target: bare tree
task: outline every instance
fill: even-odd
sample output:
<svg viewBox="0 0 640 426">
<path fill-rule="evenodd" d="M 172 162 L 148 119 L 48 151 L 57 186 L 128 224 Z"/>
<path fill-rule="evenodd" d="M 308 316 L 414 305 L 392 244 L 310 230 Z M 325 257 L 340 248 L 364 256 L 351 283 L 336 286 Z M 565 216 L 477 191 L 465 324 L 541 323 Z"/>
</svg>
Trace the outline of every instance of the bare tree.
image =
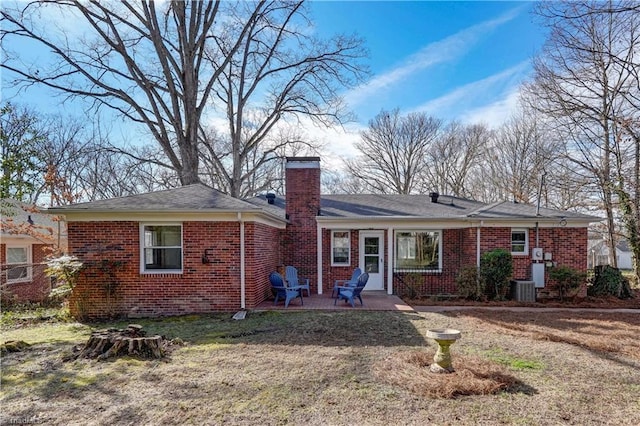
<svg viewBox="0 0 640 426">
<path fill-rule="evenodd" d="M 457 121 L 448 124 L 442 133 L 433 143 L 428 153 L 429 167 L 424 170 L 427 177 L 423 183 L 424 187 L 423 192 L 433 191 L 463 197 L 470 197 L 474 195 L 471 185 L 474 172 L 479 168 L 483 160 L 486 145 L 488 144 L 491 133 L 487 127 L 481 124 L 465 125 Z"/>
<path fill-rule="evenodd" d="M 386 193 L 409 194 L 419 189 L 428 164 L 426 160 L 430 147 L 437 137 L 442 127 L 441 120 L 428 116 L 423 113 L 411 113 L 403 117 L 397 109 L 390 112 L 386 111 L 381 112 L 369 122 L 369 128 L 361 134 L 361 141 L 355 144 L 360 153 L 355 159 L 346 161 L 346 170 L 351 177 L 360 181 L 365 189 L 377 193 Z"/>
<path fill-rule="evenodd" d="M 76 0 L 42 0 L 29 3 L 19 9 L 2 8 L 3 48 L 9 46 L 11 37 L 27 38 L 47 48 L 56 58 L 56 63 L 23 65 L 16 52 L 6 52 L 1 66 L 15 75 L 17 84 L 42 84 L 73 97 L 89 98 L 95 106 L 113 109 L 128 119 L 146 126 L 163 150 L 169 167 L 174 169 L 183 185 L 199 182 L 201 153 L 205 152 L 218 173 L 226 177 L 226 186 L 232 195 L 239 196 L 244 179 L 254 170 L 246 160 L 257 152 L 267 152 L 257 166 L 273 157 L 269 152 L 275 147 L 257 148 L 281 118 L 296 114 L 307 115 L 323 120 L 340 118 L 335 88 L 350 83 L 350 77 L 359 75 L 360 69 L 349 61 L 363 57 L 359 42 L 353 38 L 339 38 L 332 42 L 323 43 L 306 36 L 306 27 L 296 26 L 302 10 L 301 1 L 237 2 L 211 1 L 167 1 L 158 6 L 153 1 L 91 2 Z M 210 116 L 209 104 L 213 101 L 228 118 L 232 162 L 225 163 L 225 153 L 220 154 L 206 145 L 204 119 Z M 55 36 L 51 25 L 44 25 L 40 13 L 51 9 L 74 18 L 87 27 L 86 36 L 70 36 L 64 30 Z M 253 133 L 245 130 L 255 125 Z"/>
<path fill-rule="evenodd" d="M 487 164 L 491 179 L 486 179 L 494 189 L 495 193 L 499 195 L 499 199 L 510 199 L 517 202 L 532 203 L 538 199 L 539 186 L 543 175 L 549 170 L 557 150 L 552 139 L 543 133 L 534 114 L 521 109 L 495 131 L 487 151 Z"/>
<path fill-rule="evenodd" d="M 636 164 L 633 137 L 629 137 L 627 124 L 639 122 L 638 103 L 639 96 L 638 65 L 635 59 L 640 33 L 640 10 L 631 2 L 572 2 L 568 3 L 540 3 L 537 10 L 551 30 L 549 39 L 542 54 L 535 64 L 535 81 L 527 87 L 533 105 L 552 119 L 553 131 L 566 141 L 566 157 L 589 176 L 600 194 L 601 207 L 607 216 L 608 242 L 611 254 L 610 263 L 615 266 L 616 215 L 619 210 L 625 218 L 626 232 L 631 244 L 638 243 L 637 199 L 633 199 L 640 181 L 629 183 L 629 179 L 639 175 L 632 170 L 630 174 L 625 165 Z"/>
<path fill-rule="evenodd" d="M 263 14 L 252 22 L 247 29 L 246 40 L 226 64 L 219 64 L 222 71 L 213 89 L 216 103 L 225 114 L 227 129 L 222 133 L 224 149 L 215 150 L 207 143 L 207 159 L 224 188 L 233 196 L 237 197 L 251 189 L 256 191 L 254 174 L 262 175 L 271 168 L 265 164 L 277 158 L 276 154 L 290 145 L 303 143 L 296 132 L 292 134 L 283 128 L 283 123 L 305 117 L 310 118 L 313 122 L 326 125 L 342 123 L 349 116 L 338 94 L 339 89 L 347 87 L 360 80 L 364 68 L 359 62 L 364 55 L 360 40 L 355 37 L 338 36 L 326 41 L 315 38 L 304 29 L 311 25 L 302 1 L 291 2 L 271 1 L 265 5 Z M 231 45 L 223 49 L 231 51 Z"/>
</svg>

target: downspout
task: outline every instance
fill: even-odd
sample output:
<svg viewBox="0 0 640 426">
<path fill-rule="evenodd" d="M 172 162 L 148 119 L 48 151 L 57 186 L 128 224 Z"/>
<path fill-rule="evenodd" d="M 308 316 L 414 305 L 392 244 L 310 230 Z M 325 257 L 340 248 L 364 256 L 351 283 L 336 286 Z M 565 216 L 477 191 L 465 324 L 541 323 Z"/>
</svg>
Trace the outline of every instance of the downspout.
<svg viewBox="0 0 640 426">
<path fill-rule="evenodd" d="M 240 226 L 240 278 L 241 304 L 240 309 L 246 309 L 246 284 L 245 280 L 246 276 L 245 263 L 245 225 L 242 217 L 242 213 L 238 211 L 238 219 Z"/>
<path fill-rule="evenodd" d="M 322 229 L 321 224 L 317 223 L 317 277 L 318 287 L 317 285 L 319 295 L 323 294 L 323 287 L 322 283 L 323 279 L 322 256 Z"/>
<path fill-rule="evenodd" d="M 480 267 L 481 257 L 480 253 L 481 247 L 481 228 L 483 224 L 482 220 L 478 223 L 477 227 L 476 242 L 476 258 L 477 268 L 479 271 Z"/>
<path fill-rule="evenodd" d="M 393 269 L 394 265 L 393 248 L 394 235 L 393 234 L 393 227 L 389 227 L 387 231 L 387 255 L 388 259 L 387 260 L 387 272 L 388 288 L 387 293 L 392 296 L 393 293 Z"/>
</svg>

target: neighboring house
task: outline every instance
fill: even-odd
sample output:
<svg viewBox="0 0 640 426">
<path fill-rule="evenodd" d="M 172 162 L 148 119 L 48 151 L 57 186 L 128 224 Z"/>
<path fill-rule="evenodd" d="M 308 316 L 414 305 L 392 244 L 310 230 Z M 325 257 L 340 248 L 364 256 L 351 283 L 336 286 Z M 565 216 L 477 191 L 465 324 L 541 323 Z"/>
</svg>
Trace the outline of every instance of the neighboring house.
<svg viewBox="0 0 640 426">
<path fill-rule="evenodd" d="M 320 195 L 320 158 L 287 158 L 286 171 L 286 194 L 284 198 L 270 194 L 246 200 L 235 199 L 201 184 L 152 193 L 54 208 L 49 212 L 66 215 L 70 253 L 79 257 L 88 267 L 80 277 L 71 302 L 71 308 L 86 316 L 100 316 L 106 313 L 133 316 L 151 316 L 254 308 L 272 295 L 267 274 L 288 265 L 297 266 L 300 275 L 311 279 L 312 293 L 331 293 L 334 280 L 348 278 L 357 266 L 370 273 L 366 290 L 380 290 L 393 294 L 401 291 L 408 273 L 422 278 L 424 293 L 456 293 L 455 279 L 461 268 L 477 266 L 482 252 L 496 248 L 509 249 L 514 256 L 514 278 L 526 280 L 535 279 L 541 287 L 545 280 L 544 260 L 584 271 L 586 267 L 587 225 L 598 218 L 569 212 L 540 209 L 537 215 L 535 206 L 507 202 L 491 204 L 441 195 Z M 537 268 L 532 268 L 532 248 L 542 248 Z M 105 282 L 104 263 L 118 265 Z M 104 282 L 112 283 L 106 291 Z"/>
<path fill-rule="evenodd" d="M 42 213 L 36 208 L 27 204 L 8 199 L 1 199 L 0 204 L 1 219 L 0 224 L 0 263 L 2 272 L 0 278 L 1 297 L 3 302 L 39 302 L 46 298 L 51 289 L 51 279 L 44 273 L 46 257 L 52 254 L 55 248 L 66 245 L 64 233 L 60 231 L 63 224 L 55 219 L 52 215 Z"/>
<path fill-rule="evenodd" d="M 603 239 L 599 238 L 595 239 L 589 239 L 588 250 L 588 267 L 591 269 L 596 266 L 601 265 L 609 265 L 609 247 Z M 632 270 L 632 252 L 627 240 L 621 240 L 616 245 L 615 250 L 615 254 L 617 261 L 617 266 L 619 269 Z"/>
</svg>

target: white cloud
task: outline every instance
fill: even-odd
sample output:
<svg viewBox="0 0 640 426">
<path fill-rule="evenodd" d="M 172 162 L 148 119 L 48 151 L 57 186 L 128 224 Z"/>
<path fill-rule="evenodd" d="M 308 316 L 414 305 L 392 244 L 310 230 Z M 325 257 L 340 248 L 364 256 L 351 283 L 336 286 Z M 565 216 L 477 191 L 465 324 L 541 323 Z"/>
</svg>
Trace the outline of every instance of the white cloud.
<svg viewBox="0 0 640 426">
<path fill-rule="evenodd" d="M 515 87 L 504 97 L 490 104 L 474 109 L 468 111 L 459 118 L 462 122 L 471 124 L 482 123 L 487 124 L 490 128 L 494 128 L 504 123 L 513 113 L 517 109 L 519 102 L 519 88 Z"/>
<path fill-rule="evenodd" d="M 513 19 L 523 10 L 522 6 L 511 10 L 494 19 L 485 21 L 465 29 L 442 40 L 431 43 L 406 59 L 403 64 L 383 74 L 378 75 L 366 83 L 355 88 L 344 94 L 344 97 L 352 107 L 365 101 L 372 96 L 379 96 L 380 91 L 389 89 L 397 83 L 401 82 L 411 75 L 437 64 L 447 62 L 460 57 L 469 51 L 482 35 Z"/>
<path fill-rule="evenodd" d="M 476 81 L 457 88 L 443 96 L 429 101 L 413 109 L 414 112 L 422 112 L 442 117 L 458 111 L 465 111 L 455 118 L 470 122 L 474 111 L 476 118 L 487 106 L 493 106 L 493 110 L 497 114 L 499 105 L 509 106 L 513 100 L 505 103 L 505 99 L 513 96 L 513 91 L 517 92 L 520 82 L 530 67 L 529 61 L 524 61 L 514 66 L 481 80 Z M 493 93 L 498 93 L 500 98 L 497 102 L 493 100 L 489 104 L 485 103 Z M 489 120 L 483 120 L 489 124 Z"/>
</svg>

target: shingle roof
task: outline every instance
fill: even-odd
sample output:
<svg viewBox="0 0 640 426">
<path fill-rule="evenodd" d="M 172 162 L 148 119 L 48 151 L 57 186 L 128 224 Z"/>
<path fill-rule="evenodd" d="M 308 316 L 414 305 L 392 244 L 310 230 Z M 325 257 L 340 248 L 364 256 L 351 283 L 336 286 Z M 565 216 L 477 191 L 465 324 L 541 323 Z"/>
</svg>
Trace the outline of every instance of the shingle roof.
<svg viewBox="0 0 640 426">
<path fill-rule="evenodd" d="M 479 202 L 455 197 L 441 196 L 438 203 L 433 203 L 428 195 L 363 194 L 349 195 L 323 195 L 321 201 L 321 215 L 331 217 L 392 216 L 410 216 L 426 218 L 459 218 L 484 205 Z"/>
<path fill-rule="evenodd" d="M 594 221 L 599 219 L 594 217 L 570 212 L 541 208 L 537 217 L 535 206 L 508 202 L 495 203 L 490 205 L 472 200 L 450 196 L 441 195 L 437 203 L 433 203 L 429 195 L 362 194 L 321 195 L 320 217 L 334 218 L 411 217 L 429 219 L 462 219 L 467 218 L 490 219 L 555 218 L 561 218 Z M 284 219 L 285 215 L 285 196 L 277 196 L 274 204 L 269 204 L 264 195 L 245 200 L 237 199 L 202 184 L 194 184 L 183 187 L 143 194 L 57 207 L 48 211 L 60 213 L 89 211 L 112 212 L 180 212 L 213 211 L 227 212 L 232 211 L 259 211 Z"/>
<path fill-rule="evenodd" d="M 536 207 L 532 205 L 509 202 L 503 202 L 488 204 L 472 200 L 450 196 L 440 195 L 437 203 L 433 203 L 428 195 L 367 194 L 335 194 L 335 195 L 321 195 L 321 203 L 320 216 L 328 218 L 389 217 L 395 216 L 402 217 L 412 217 L 428 219 L 461 219 L 465 218 L 514 220 L 535 218 L 548 219 L 571 219 L 585 221 L 598 221 L 597 217 L 572 212 L 543 208 L 539 208 L 539 215 L 536 215 Z M 273 205 L 267 203 L 265 196 L 258 196 L 247 201 L 269 210 L 280 216 L 284 216 L 285 204 L 284 196 L 277 196 Z"/>
<path fill-rule="evenodd" d="M 89 202 L 57 207 L 49 210 L 64 213 L 70 211 L 192 211 L 214 210 L 229 211 L 237 211 L 256 210 L 256 206 L 245 201 L 237 199 L 202 184 L 193 184 L 177 188 L 104 200 Z"/>
</svg>

